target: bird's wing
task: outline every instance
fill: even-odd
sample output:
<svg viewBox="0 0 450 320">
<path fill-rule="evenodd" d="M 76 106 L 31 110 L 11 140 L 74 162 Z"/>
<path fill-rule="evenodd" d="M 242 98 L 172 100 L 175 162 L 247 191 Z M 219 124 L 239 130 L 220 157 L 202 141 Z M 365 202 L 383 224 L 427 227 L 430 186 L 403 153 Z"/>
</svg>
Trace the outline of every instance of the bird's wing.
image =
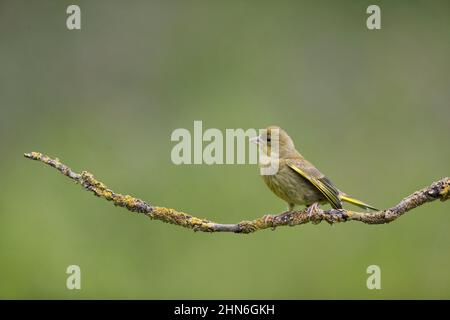
<svg viewBox="0 0 450 320">
<path fill-rule="evenodd" d="M 342 209 L 342 204 L 339 197 L 340 191 L 335 187 L 331 181 L 327 178 L 316 168 L 312 164 L 307 161 L 303 159 L 301 161 L 296 159 L 288 159 L 286 163 L 293 170 L 307 180 L 323 194 L 325 198 L 329 201 L 333 208 L 338 209 Z"/>
</svg>

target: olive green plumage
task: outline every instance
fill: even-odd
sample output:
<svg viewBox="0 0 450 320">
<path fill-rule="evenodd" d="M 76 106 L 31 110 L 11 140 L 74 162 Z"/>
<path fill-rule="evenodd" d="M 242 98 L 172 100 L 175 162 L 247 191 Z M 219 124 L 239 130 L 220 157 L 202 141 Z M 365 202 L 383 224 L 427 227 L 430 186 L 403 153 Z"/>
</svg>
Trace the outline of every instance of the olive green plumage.
<svg viewBox="0 0 450 320">
<path fill-rule="evenodd" d="M 330 203 L 333 208 L 338 209 L 342 208 L 342 201 L 348 202 L 365 209 L 377 210 L 376 208 L 361 201 L 353 198 L 336 188 L 333 183 L 312 164 L 303 157 L 295 148 L 293 141 L 285 131 L 276 126 L 269 126 L 261 136 L 257 137 L 254 141 L 259 144 L 263 156 L 269 157 L 271 161 L 276 161 L 278 165 L 278 171 L 272 175 L 262 175 L 263 180 L 273 193 L 288 203 L 289 209 L 292 210 L 295 205 L 304 205 L 308 206 L 318 203 Z M 276 150 L 274 142 L 278 142 L 278 153 Z M 277 137 L 277 141 L 271 141 Z"/>
</svg>

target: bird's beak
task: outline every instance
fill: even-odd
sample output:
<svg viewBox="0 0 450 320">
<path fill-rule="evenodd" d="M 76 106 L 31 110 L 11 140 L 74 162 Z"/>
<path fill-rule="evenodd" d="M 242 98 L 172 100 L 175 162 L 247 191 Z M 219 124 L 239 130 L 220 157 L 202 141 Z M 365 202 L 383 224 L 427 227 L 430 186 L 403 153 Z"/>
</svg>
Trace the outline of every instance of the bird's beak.
<svg viewBox="0 0 450 320">
<path fill-rule="evenodd" d="M 259 136 L 255 136 L 257 137 L 254 137 L 248 140 L 252 143 L 259 144 L 260 144 L 261 140 Z"/>
</svg>

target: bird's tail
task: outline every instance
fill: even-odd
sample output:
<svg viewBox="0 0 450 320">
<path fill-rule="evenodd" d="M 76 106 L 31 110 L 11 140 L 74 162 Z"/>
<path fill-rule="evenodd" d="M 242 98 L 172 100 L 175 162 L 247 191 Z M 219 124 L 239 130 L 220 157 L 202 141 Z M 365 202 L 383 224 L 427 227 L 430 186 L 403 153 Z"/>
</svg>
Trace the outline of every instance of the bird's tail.
<svg viewBox="0 0 450 320">
<path fill-rule="evenodd" d="M 378 209 L 359 200 L 353 198 L 347 195 L 343 194 L 341 194 L 340 197 L 341 200 L 352 204 L 365 209 L 369 209 L 377 211 L 379 211 Z"/>
</svg>

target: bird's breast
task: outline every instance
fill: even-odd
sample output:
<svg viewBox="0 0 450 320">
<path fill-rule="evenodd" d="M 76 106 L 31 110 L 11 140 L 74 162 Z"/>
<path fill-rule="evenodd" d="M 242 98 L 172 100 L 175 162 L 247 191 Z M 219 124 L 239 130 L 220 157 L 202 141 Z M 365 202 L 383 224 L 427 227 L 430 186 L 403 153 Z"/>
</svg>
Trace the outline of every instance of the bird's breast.
<svg viewBox="0 0 450 320">
<path fill-rule="evenodd" d="M 317 202 L 322 202 L 324 198 L 322 194 L 308 181 L 292 170 L 287 165 L 280 161 L 278 173 L 271 175 L 262 175 L 263 180 L 272 192 L 282 199 L 289 203 L 301 205 L 308 205 Z"/>
</svg>

